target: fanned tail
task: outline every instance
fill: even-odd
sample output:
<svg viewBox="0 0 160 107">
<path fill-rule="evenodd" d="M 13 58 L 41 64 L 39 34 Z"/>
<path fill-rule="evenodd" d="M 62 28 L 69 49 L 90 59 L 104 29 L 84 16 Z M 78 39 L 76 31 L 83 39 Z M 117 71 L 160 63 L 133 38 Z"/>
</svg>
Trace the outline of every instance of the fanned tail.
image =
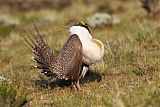
<svg viewBox="0 0 160 107">
<path fill-rule="evenodd" d="M 25 33 L 27 37 L 24 36 L 24 38 L 26 42 L 29 45 L 27 46 L 26 44 L 27 49 L 29 49 L 33 54 L 34 60 L 35 60 L 37 64 L 36 68 L 37 66 L 37 68 L 42 70 L 41 73 L 43 73 L 47 76 L 49 77 L 54 75 L 51 71 L 52 67 L 51 66 L 51 62 L 53 62 L 54 58 L 53 52 L 52 51 L 48 46 L 43 39 L 42 35 L 39 32 L 35 24 L 34 23 L 34 27 L 36 31 L 36 34 L 33 33 L 29 27 L 28 26 L 29 32 L 29 33 L 24 30 Z M 33 37 L 32 39 L 30 36 L 31 34 Z"/>
</svg>

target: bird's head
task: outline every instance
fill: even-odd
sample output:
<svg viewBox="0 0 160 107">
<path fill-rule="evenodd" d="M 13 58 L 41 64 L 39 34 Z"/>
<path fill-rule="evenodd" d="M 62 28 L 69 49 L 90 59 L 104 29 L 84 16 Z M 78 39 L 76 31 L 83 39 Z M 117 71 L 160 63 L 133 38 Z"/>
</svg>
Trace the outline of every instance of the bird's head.
<svg viewBox="0 0 160 107">
<path fill-rule="evenodd" d="M 83 37 L 84 38 L 88 38 L 92 39 L 91 33 L 89 28 L 89 24 L 86 23 L 82 21 L 78 22 L 75 22 L 69 29 L 70 34 L 71 32 L 71 36 L 73 34 L 77 34 L 80 38 Z"/>
<path fill-rule="evenodd" d="M 74 26 L 79 26 L 84 28 L 87 29 L 89 33 L 91 33 L 89 28 L 89 24 L 86 23 L 82 21 L 75 23 Z"/>
</svg>

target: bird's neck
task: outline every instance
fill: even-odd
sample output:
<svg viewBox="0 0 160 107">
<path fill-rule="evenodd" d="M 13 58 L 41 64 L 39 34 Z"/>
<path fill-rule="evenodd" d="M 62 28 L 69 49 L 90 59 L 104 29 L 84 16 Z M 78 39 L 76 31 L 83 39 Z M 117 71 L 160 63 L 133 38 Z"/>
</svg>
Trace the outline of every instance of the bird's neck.
<svg viewBox="0 0 160 107">
<path fill-rule="evenodd" d="M 69 30 L 69 31 L 71 35 L 75 34 L 79 36 L 77 37 L 79 37 L 81 41 L 86 40 L 91 40 L 92 38 L 91 34 L 89 32 L 86 28 L 79 26 L 72 26 Z"/>
</svg>

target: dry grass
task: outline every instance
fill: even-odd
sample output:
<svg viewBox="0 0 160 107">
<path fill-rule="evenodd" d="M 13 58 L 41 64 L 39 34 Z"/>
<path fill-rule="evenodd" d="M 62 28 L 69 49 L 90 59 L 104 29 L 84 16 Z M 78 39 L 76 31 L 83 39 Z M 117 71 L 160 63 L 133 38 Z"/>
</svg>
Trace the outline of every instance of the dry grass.
<svg viewBox="0 0 160 107">
<path fill-rule="evenodd" d="M 90 72 L 81 82 L 82 91 L 74 92 L 69 88 L 69 82 L 59 81 L 51 83 L 45 80 L 41 80 L 41 78 L 45 79 L 33 66 L 34 64 L 27 58 L 31 57 L 23 48 L 23 39 L 18 27 L 14 28 L 10 31 L 10 36 L 1 37 L 0 48 L 0 76 L 4 76 L 6 80 L 0 82 L 2 89 L 0 87 L 0 101 L 6 106 L 12 103 L 2 97 L 1 93 L 6 93 L 14 100 L 21 102 L 21 97 L 18 100 L 16 96 L 24 96 L 22 99 L 27 99 L 25 106 L 33 107 L 53 107 L 51 106 L 60 107 L 102 107 L 106 106 L 109 107 L 113 106 L 118 107 L 130 106 L 135 107 L 135 106 L 150 107 L 160 107 L 160 44 L 160 28 L 159 23 L 152 20 L 146 17 L 146 13 L 141 7 L 139 0 L 126 0 L 125 4 L 123 0 L 112 2 L 108 0 L 111 3 L 110 10 L 112 10 L 112 14 L 121 18 L 123 22 L 120 25 L 111 27 L 91 29 L 95 38 L 102 40 L 105 44 L 105 55 L 103 61 L 90 67 L 91 74 Z M 73 5 L 62 10 L 47 10 L 24 12 L 16 12 L 12 13 L 8 12 L 4 14 L 10 14 L 18 18 L 21 23 L 20 28 L 31 24 L 31 20 L 35 20 L 41 33 L 45 34 L 44 38 L 55 53 L 59 51 L 68 36 L 67 30 L 62 31 L 64 22 L 72 18 L 76 19 L 85 20 L 85 17 L 102 8 L 96 8 L 100 5 L 104 4 L 104 2 L 97 2 L 90 5 L 86 5 L 79 3 L 79 5 L 73 4 Z M 50 20 L 43 19 L 51 14 L 54 20 L 50 21 Z M 1 91 L 1 90 L 6 89 L 15 91 L 13 93 Z M 123 12 L 118 10 L 121 6 Z M 6 31 L 11 30 L 6 27 Z M 4 11 L 2 8 L 0 12 Z"/>
</svg>

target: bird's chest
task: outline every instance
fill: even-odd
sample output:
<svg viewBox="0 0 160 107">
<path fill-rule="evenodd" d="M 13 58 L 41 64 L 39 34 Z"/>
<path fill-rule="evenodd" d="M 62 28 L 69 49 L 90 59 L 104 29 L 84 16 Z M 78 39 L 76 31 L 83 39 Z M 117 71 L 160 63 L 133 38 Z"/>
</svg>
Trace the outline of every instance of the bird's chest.
<svg viewBox="0 0 160 107">
<path fill-rule="evenodd" d="M 87 64 L 92 64 L 100 60 L 101 60 L 102 57 L 101 52 L 101 48 L 97 45 L 94 43 L 91 43 L 83 45 L 83 62 Z"/>
</svg>

